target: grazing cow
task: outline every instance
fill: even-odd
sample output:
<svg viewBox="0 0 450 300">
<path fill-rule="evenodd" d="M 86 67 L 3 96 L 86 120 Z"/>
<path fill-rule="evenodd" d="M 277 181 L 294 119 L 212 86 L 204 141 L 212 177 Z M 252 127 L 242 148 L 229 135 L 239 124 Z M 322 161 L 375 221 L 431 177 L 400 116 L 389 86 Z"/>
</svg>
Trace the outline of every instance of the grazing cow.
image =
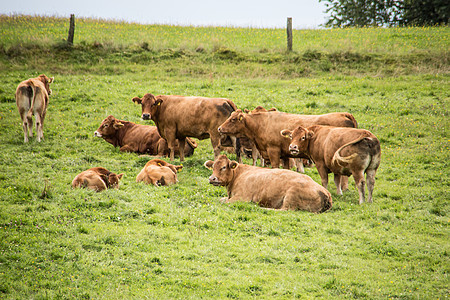
<svg viewBox="0 0 450 300">
<path fill-rule="evenodd" d="M 361 129 L 336 127 L 315 125 L 307 128 L 300 126 L 293 130 L 285 130 L 281 131 L 281 135 L 288 138 L 286 140 L 290 141 L 289 149 L 293 155 L 303 153 L 309 156 L 315 163 L 322 181 L 322 185 L 326 188 L 328 184 L 328 173 L 334 173 L 334 179 L 338 194 L 342 194 L 340 177 L 343 175 L 348 176 L 353 175 L 359 194 L 359 203 L 362 204 L 365 199 L 365 186 L 364 173 L 366 173 L 368 192 L 368 202 L 372 202 L 372 195 L 374 187 L 376 171 L 380 164 L 381 153 L 379 141 L 374 134 L 366 130 Z"/>
<path fill-rule="evenodd" d="M 228 203 L 239 201 L 258 203 L 261 207 L 280 210 L 304 210 L 316 213 L 321 213 L 331 208 L 332 204 L 332 199 L 330 193 L 324 188 L 312 180 L 309 176 L 288 170 L 276 169 L 270 169 L 240 164 L 235 161 L 230 161 L 225 155 L 221 155 L 214 161 L 209 161 L 205 162 L 205 167 L 213 170 L 213 174 L 209 178 L 209 182 L 216 186 L 226 186 L 228 193 L 228 198 L 221 199 Z"/>
<path fill-rule="evenodd" d="M 160 136 L 156 127 L 148 125 L 141 125 L 117 119 L 110 115 L 102 121 L 101 126 L 94 132 L 94 136 L 102 138 L 115 147 L 119 146 L 121 152 L 133 152 L 159 156 L 167 156 L 169 153 L 169 149 L 165 140 Z M 192 139 L 187 139 L 188 143 L 187 142 L 184 148 L 184 153 L 187 157 L 192 155 L 197 145 Z M 176 142 L 176 155 L 179 155 L 179 148 Z"/>
<path fill-rule="evenodd" d="M 141 98 L 135 97 L 131 101 L 142 105 L 142 118 L 145 120 L 152 119 L 156 124 L 160 135 L 167 141 L 170 152 L 170 161 L 174 160 L 174 154 L 175 140 L 178 139 L 180 147 L 184 147 L 186 137 L 192 137 L 200 139 L 210 138 L 214 151 L 215 159 L 220 153 L 220 135 L 216 129 L 224 122 L 236 108 L 235 104 L 231 100 L 222 98 L 189 97 L 169 95 L 163 95 L 155 96 L 148 93 Z M 184 161 L 184 156 L 181 152 L 180 161 Z M 236 151 L 238 158 L 240 153 Z"/>
<path fill-rule="evenodd" d="M 72 188 L 88 188 L 97 191 L 97 192 L 102 191 L 108 188 L 119 188 L 119 180 L 125 175 L 122 173 L 118 175 L 102 167 L 95 167 L 82 172 L 76 176 L 72 182 Z"/>
<path fill-rule="evenodd" d="M 50 84 L 54 81 L 53 77 L 50 78 L 43 74 L 37 77 L 29 79 L 22 82 L 17 87 L 15 95 L 16 103 L 21 117 L 24 134 L 24 142 L 28 143 L 28 136 L 32 136 L 32 119 L 33 113 L 35 117 L 37 140 L 39 143 L 43 137 L 43 125 L 48 105 L 49 97 L 51 94 Z"/>
<path fill-rule="evenodd" d="M 171 164 L 159 159 L 153 159 L 148 162 L 137 176 L 136 178 L 136 182 L 140 182 L 142 181 L 147 184 L 152 184 L 156 186 L 165 186 L 177 183 L 177 172 L 181 171 L 182 166 L 174 165 Z"/>
<path fill-rule="evenodd" d="M 321 115 L 299 115 L 280 112 L 266 112 L 246 114 L 239 109 L 231 114 L 229 118 L 218 128 L 219 132 L 224 134 L 233 135 L 237 137 L 247 137 L 254 142 L 261 155 L 270 159 L 272 168 L 278 168 L 280 164 L 280 157 L 283 163 L 283 167 L 289 169 L 289 158 L 294 157 L 309 158 L 303 155 L 293 155 L 289 150 L 289 142 L 280 135 L 280 131 L 284 129 L 288 129 L 292 130 L 299 126 L 310 126 L 316 124 L 346 127 L 357 127 L 356 119 L 349 113 L 332 113 Z"/>
</svg>

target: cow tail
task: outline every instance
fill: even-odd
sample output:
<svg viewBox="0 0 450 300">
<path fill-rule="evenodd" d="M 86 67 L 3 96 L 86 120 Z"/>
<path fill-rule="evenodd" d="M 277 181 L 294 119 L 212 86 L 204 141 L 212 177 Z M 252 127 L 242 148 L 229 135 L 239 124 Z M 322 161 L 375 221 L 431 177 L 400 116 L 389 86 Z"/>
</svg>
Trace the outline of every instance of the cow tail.
<svg viewBox="0 0 450 300">
<path fill-rule="evenodd" d="M 31 104 L 28 112 L 27 113 L 27 118 L 30 119 L 32 118 L 34 105 L 36 96 L 36 87 L 32 81 L 30 79 L 29 83 L 29 87 L 30 85 L 32 91 Z"/>
<path fill-rule="evenodd" d="M 346 113 L 346 115 L 345 116 L 353 123 L 354 127 L 354 128 L 358 128 L 358 125 L 356 120 L 352 114 L 350 113 Z"/>
<path fill-rule="evenodd" d="M 335 153 L 332 159 L 331 164 L 332 165 L 337 165 L 341 167 L 344 167 L 353 161 L 354 158 L 358 156 L 357 152 L 350 155 L 351 156 L 343 157 L 339 153 L 346 147 L 355 144 L 361 141 L 366 138 L 366 135 L 363 135 L 358 138 L 340 147 Z"/>
</svg>

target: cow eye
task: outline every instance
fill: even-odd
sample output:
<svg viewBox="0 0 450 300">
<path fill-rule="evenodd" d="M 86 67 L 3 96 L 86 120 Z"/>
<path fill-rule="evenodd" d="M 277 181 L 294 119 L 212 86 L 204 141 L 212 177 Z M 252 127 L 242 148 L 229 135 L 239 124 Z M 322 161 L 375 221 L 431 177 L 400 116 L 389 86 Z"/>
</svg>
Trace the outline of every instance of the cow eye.
<svg viewBox="0 0 450 300">
<path fill-rule="evenodd" d="M 224 166 L 219 170 L 224 171 L 226 170 L 226 166 Z"/>
<path fill-rule="evenodd" d="M 104 128 L 108 127 L 108 124 L 104 124 L 103 126 Z"/>
<path fill-rule="evenodd" d="M 305 139 L 304 135 L 301 139 L 301 140 L 305 140 Z"/>
<path fill-rule="evenodd" d="M 237 120 L 235 119 L 234 119 L 229 120 L 233 123 Z"/>
</svg>

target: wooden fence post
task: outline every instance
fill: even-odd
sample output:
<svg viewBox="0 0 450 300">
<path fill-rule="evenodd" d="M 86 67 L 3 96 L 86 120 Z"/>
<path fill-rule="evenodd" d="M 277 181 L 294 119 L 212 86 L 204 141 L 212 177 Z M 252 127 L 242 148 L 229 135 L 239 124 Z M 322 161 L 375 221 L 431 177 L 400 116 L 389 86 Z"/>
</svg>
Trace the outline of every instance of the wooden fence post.
<svg viewBox="0 0 450 300">
<path fill-rule="evenodd" d="M 74 34 L 75 28 L 75 19 L 74 14 L 71 14 L 70 17 L 70 24 L 68 36 L 68 40 L 67 41 L 69 45 L 73 45 Z"/>
<path fill-rule="evenodd" d="M 287 19 L 287 51 L 292 51 L 292 42 L 293 44 L 292 37 L 292 19 L 293 18 L 289 17 Z"/>
</svg>

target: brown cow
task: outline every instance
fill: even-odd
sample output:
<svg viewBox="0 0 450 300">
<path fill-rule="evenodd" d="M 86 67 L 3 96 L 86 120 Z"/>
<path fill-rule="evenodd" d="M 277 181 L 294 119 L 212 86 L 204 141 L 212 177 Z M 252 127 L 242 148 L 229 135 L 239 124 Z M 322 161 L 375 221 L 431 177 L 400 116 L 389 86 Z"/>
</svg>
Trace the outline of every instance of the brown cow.
<svg viewBox="0 0 450 300">
<path fill-rule="evenodd" d="M 166 141 L 160 136 L 156 127 L 148 125 L 141 125 L 130 122 L 117 119 L 111 115 L 102 121 L 102 123 L 98 129 L 94 132 L 94 136 L 102 138 L 115 147 L 119 146 L 121 152 L 133 152 L 159 156 L 167 156 L 170 152 Z M 184 154 L 188 157 L 192 155 L 197 145 L 192 139 L 188 139 L 188 142 L 185 146 Z M 176 155 L 179 155 L 179 148 L 176 146 Z"/>
<path fill-rule="evenodd" d="M 141 98 L 135 97 L 131 101 L 142 105 L 142 118 L 145 120 L 152 119 L 156 124 L 160 135 L 167 141 L 170 152 L 170 160 L 174 160 L 174 152 L 175 140 L 178 139 L 180 147 L 184 147 L 186 137 L 192 137 L 200 139 L 210 138 L 214 151 L 215 158 L 220 154 L 220 135 L 216 129 L 224 122 L 236 108 L 235 104 L 231 100 L 222 98 L 189 97 L 170 95 L 163 95 L 155 96 L 148 93 Z M 180 160 L 184 161 L 184 155 L 180 155 Z M 241 153 L 235 152 L 239 156 Z"/>
<path fill-rule="evenodd" d="M 136 178 L 136 182 L 140 182 L 142 181 L 147 184 L 152 184 L 156 186 L 161 186 L 174 184 L 178 182 L 176 174 L 184 167 L 180 166 L 171 164 L 159 159 L 153 159 L 148 162 L 137 176 Z"/>
<path fill-rule="evenodd" d="M 119 180 L 123 177 L 123 173 L 117 175 L 102 167 L 95 167 L 82 172 L 76 176 L 72 182 L 72 188 L 88 188 L 97 191 L 102 191 L 108 188 L 119 188 Z"/>
<path fill-rule="evenodd" d="M 213 174 L 209 178 L 209 182 L 216 186 L 226 186 L 228 193 L 228 198 L 221 199 L 227 203 L 239 201 L 258 203 L 262 207 L 281 210 L 304 210 L 316 213 L 324 212 L 332 207 L 332 199 L 330 193 L 324 188 L 312 180 L 309 176 L 289 170 L 275 169 L 270 169 L 240 164 L 235 161 L 231 161 L 223 154 L 214 161 L 209 161 L 205 162 L 205 167 L 213 170 Z"/>
<path fill-rule="evenodd" d="M 284 129 L 288 129 L 292 130 L 299 126 L 310 126 L 316 124 L 346 127 L 357 127 L 356 119 L 349 113 L 332 113 L 321 115 L 304 115 L 290 114 L 282 112 L 266 112 L 246 114 L 239 109 L 231 114 L 229 118 L 218 128 L 219 133 L 233 135 L 237 137 L 246 137 L 255 142 L 256 146 L 263 157 L 268 157 L 271 163 L 272 168 L 278 168 L 280 164 L 280 157 L 283 163 L 283 167 L 289 169 L 289 157 L 298 157 L 309 158 L 301 155 L 294 156 L 289 150 L 289 142 L 280 135 L 280 131 Z"/>
<path fill-rule="evenodd" d="M 49 97 L 51 94 L 50 83 L 54 82 L 54 77 L 50 78 L 43 74 L 37 77 L 29 79 L 22 82 L 17 87 L 15 95 L 16 103 L 21 117 L 24 134 L 24 142 L 28 143 L 28 136 L 32 136 L 32 119 L 33 113 L 35 117 L 37 140 L 39 143 L 43 137 L 43 125 L 48 105 Z"/>
<path fill-rule="evenodd" d="M 287 138 L 290 143 L 289 149 L 295 155 L 303 153 L 310 157 L 315 163 L 322 181 L 322 185 L 326 188 L 328 184 L 328 173 L 334 173 L 334 179 L 337 189 L 338 194 L 342 195 L 340 177 L 343 175 L 348 176 L 353 175 L 359 194 L 359 203 L 362 204 L 365 199 L 365 186 L 364 173 L 366 173 L 368 192 L 368 202 L 372 202 L 372 195 L 374 187 L 376 171 L 380 164 L 381 153 L 379 140 L 371 132 L 361 129 L 336 127 L 315 125 L 307 128 L 300 126 L 293 130 L 285 130 L 281 131 L 281 135 Z"/>
</svg>

